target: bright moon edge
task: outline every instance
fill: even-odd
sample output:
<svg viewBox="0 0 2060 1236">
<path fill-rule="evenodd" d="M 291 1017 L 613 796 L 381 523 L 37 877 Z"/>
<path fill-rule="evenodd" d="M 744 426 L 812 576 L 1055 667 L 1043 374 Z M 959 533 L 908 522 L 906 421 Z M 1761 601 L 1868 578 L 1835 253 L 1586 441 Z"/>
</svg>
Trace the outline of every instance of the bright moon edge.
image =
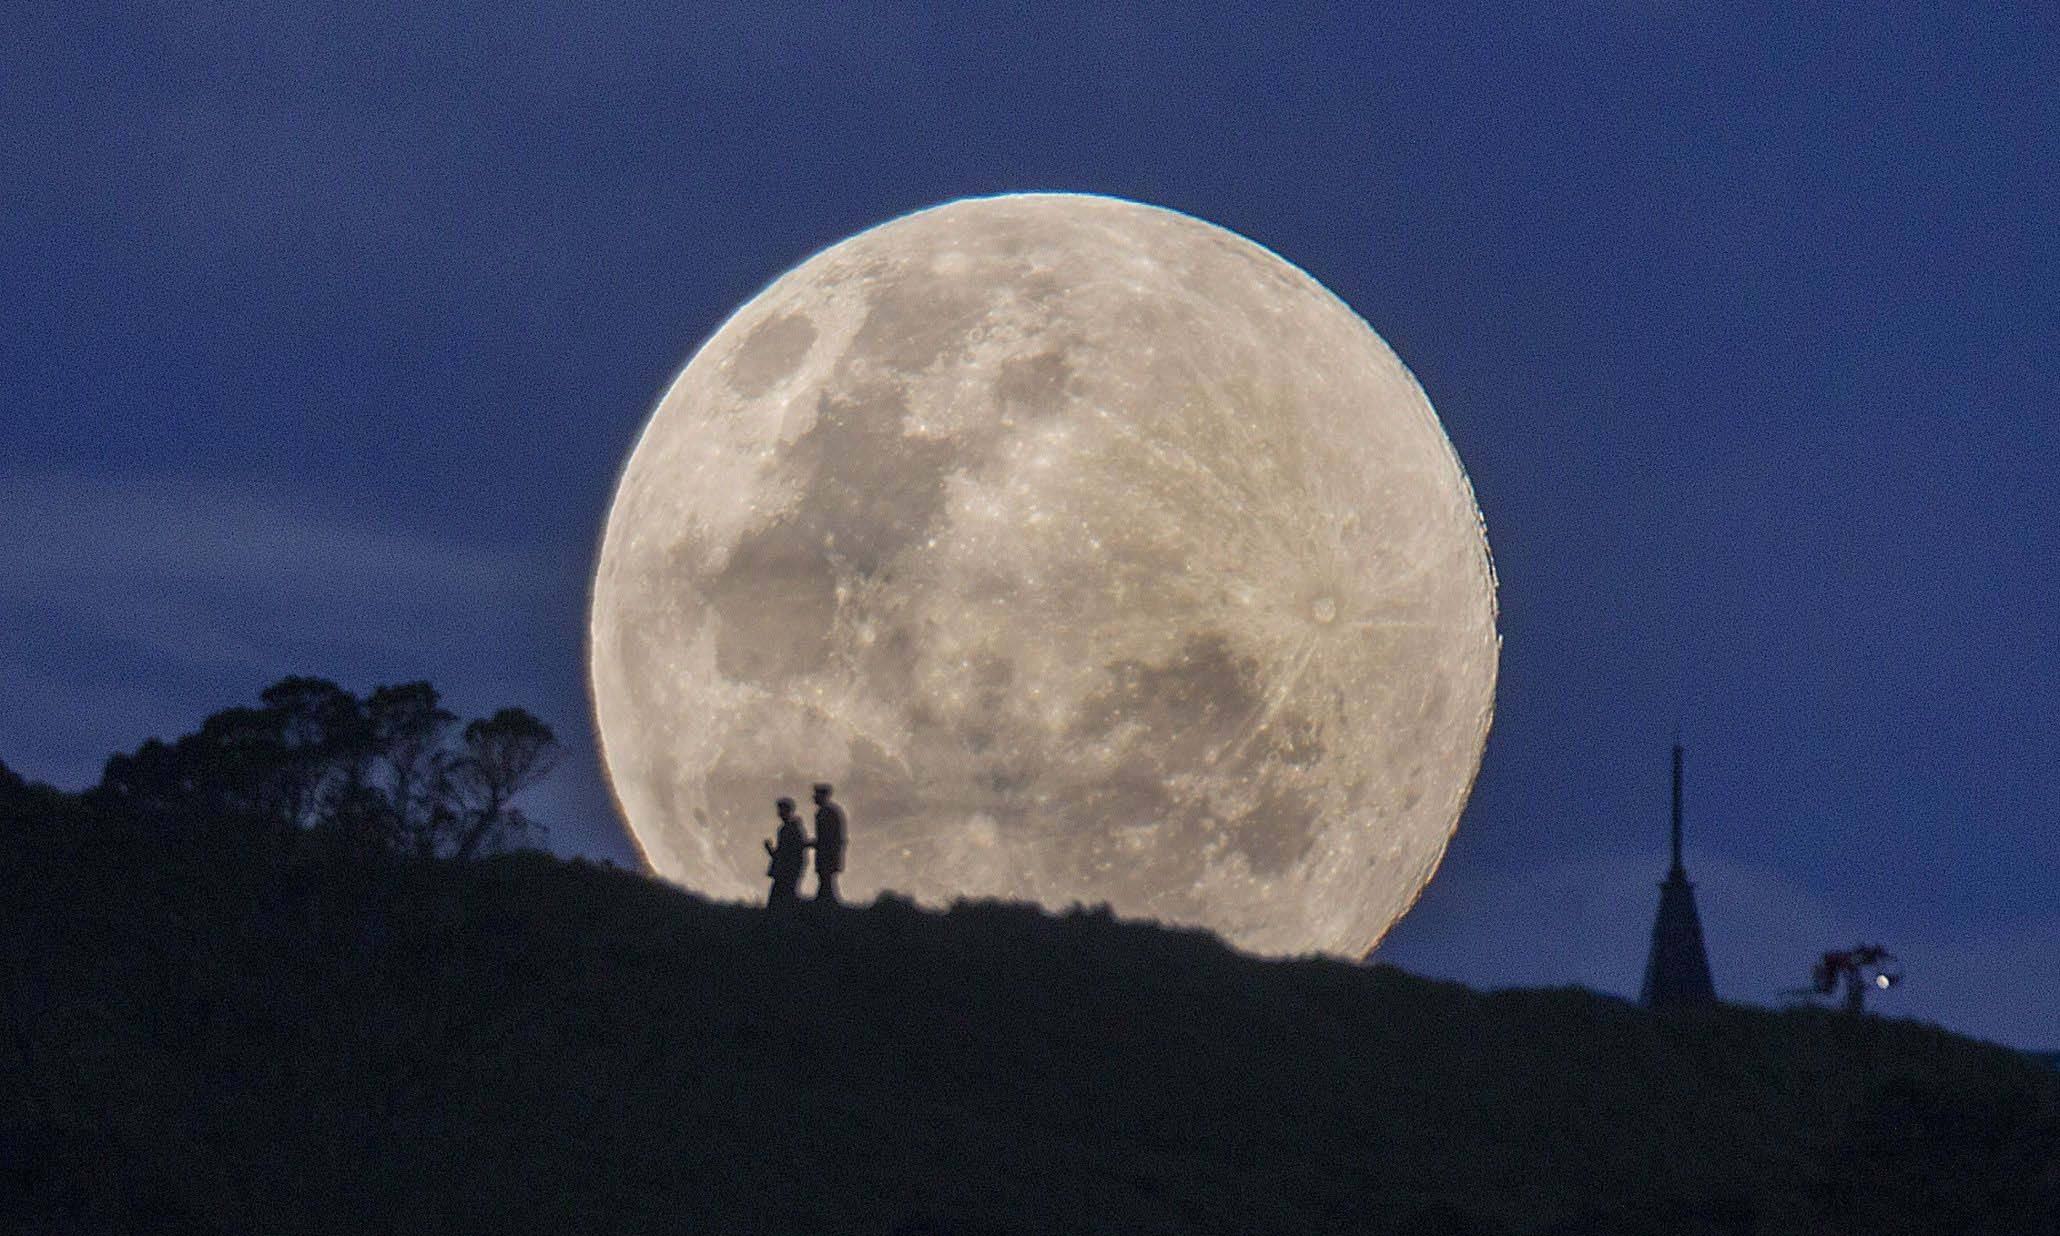
<svg viewBox="0 0 2060 1236">
<path fill-rule="evenodd" d="M 1444 828 L 1418 879 L 1409 882 L 1396 911 L 1372 930 L 1363 947 L 1339 949 L 1319 942 L 1303 948 L 1264 950 L 1291 953 L 1317 952 L 1359 956 L 1369 953 L 1417 900 L 1440 865 L 1465 804 L 1470 799 L 1493 716 L 1493 688 L 1500 652 L 1498 582 L 1482 516 L 1468 476 L 1415 377 L 1348 305 L 1301 269 L 1255 242 L 1193 216 L 1101 195 L 1065 193 L 1015 193 L 943 203 L 892 219 L 819 250 L 763 287 L 708 336 L 669 382 L 618 475 L 597 558 L 605 556 L 632 472 L 660 424 L 662 412 L 672 403 L 730 328 L 748 317 L 771 294 L 825 257 L 890 229 L 906 226 L 927 216 L 982 204 L 1066 205 L 1072 203 L 1094 203 L 1175 218 L 1260 254 L 1290 271 L 1360 328 L 1385 354 L 1414 392 L 1414 406 L 1444 458 L 1473 529 L 1473 562 L 1485 600 L 1487 647 L 1485 689 L 1449 827 Z M 616 763 L 610 756 L 599 683 L 601 570 L 597 570 L 591 582 L 588 693 L 601 746 L 603 775 L 643 863 L 656 874 L 676 880 L 660 867 L 617 781 Z M 1212 922 L 1173 918 L 1181 926 L 1216 927 Z M 1038 901 L 1037 896 L 1002 893 L 1003 898 Z M 1129 917 L 1157 918 L 1156 913 L 1125 914 Z M 968 890 L 966 896 L 998 895 Z"/>
</svg>

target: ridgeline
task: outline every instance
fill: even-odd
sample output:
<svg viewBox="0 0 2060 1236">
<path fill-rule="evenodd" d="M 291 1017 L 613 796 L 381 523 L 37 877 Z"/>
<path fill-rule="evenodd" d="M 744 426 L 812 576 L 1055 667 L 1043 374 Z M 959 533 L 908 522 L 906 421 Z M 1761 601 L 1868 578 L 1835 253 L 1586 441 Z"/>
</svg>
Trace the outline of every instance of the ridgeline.
<svg viewBox="0 0 2060 1236">
<path fill-rule="evenodd" d="M 0 828 L 0 928 L 7 938 L 6 1037 L 0 1053 L 0 1228 L 41 1232 L 363 1233 L 1996 1232 L 2060 1231 L 2060 1077 L 2016 1053 L 1917 1024 L 1823 1012 L 1726 1008 L 1665 1018 L 1579 989 L 1482 993 L 1377 966 L 1247 959 L 1203 934 L 988 902 L 928 913 L 902 902 L 784 916 L 707 902 L 628 871 L 521 851 L 467 863 L 365 852 L 316 833 L 173 830 L 95 817 L 67 797 L 32 793 Z"/>
</svg>

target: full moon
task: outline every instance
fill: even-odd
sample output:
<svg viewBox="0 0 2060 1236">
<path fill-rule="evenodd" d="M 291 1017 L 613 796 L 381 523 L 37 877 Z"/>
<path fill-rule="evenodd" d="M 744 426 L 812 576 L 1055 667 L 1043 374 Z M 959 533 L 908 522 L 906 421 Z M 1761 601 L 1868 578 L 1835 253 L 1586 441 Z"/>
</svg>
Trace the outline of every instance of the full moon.
<svg viewBox="0 0 2060 1236">
<path fill-rule="evenodd" d="M 608 517 L 591 601 L 591 684 L 605 765 L 628 826 L 657 874 L 716 898 L 761 899 L 774 799 L 830 780 L 851 821 L 845 897 L 895 890 L 929 905 L 980 897 L 1109 906 L 1118 914 L 1206 928 L 1257 954 L 1365 954 L 1407 909 L 1436 870 L 1474 782 L 1490 722 L 1499 649 L 1493 568 L 1471 486 L 1424 393 L 1392 350 L 1348 307 L 1293 264 L 1230 231 L 1166 209 L 1086 194 L 1026 194 L 952 202 L 884 223 L 816 254 L 742 306 L 696 353 L 657 405 L 623 473 Z"/>
</svg>

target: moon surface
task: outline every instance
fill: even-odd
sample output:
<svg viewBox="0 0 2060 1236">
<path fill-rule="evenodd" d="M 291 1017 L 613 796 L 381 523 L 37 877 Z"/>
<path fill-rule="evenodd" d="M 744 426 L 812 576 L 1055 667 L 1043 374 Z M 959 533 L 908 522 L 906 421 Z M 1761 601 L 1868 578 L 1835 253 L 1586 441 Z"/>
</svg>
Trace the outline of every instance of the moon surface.
<svg viewBox="0 0 2060 1236">
<path fill-rule="evenodd" d="M 953 202 L 884 223 L 816 254 L 744 305 L 697 352 L 660 401 L 625 468 L 608 518 L 591 602 L 591 685 L 606 768 L 627 823 L 656 873 L 713 897 L 761 899 L 773 800 L 828 779 L 851 817 L 845 896 L 896 890 L 928 904 L 978 897 L 1108 905 L 1120 915 L 1205 927 L 1258 954 L 1364 954 L 1408 908 L 1435 871 L 1470 792 L 1490 723 L 1499 649 L 1493 568 L 1471 486 L 1424 393 L 1391 350 L 1350 309 L 1297 267 L 1229 231 L 1169 210 L 1087 194 L 1025 194 Z"/>
</svg>

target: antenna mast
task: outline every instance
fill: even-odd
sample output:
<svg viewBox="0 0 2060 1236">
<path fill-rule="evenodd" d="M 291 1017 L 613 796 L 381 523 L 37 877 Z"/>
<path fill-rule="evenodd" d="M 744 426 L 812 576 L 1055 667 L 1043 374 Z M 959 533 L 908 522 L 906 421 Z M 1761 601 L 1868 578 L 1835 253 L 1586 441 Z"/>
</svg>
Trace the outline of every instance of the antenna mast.
<svg viewBox="0 0 2060 1236">
<path fill-rule="evenodd" d="M 1683 748 L 1677 740 L 1672 749 L 1672 817 L 1670 878 L 1685 878 L 1682 853 L 1683 841 Z"/>
</svg>

